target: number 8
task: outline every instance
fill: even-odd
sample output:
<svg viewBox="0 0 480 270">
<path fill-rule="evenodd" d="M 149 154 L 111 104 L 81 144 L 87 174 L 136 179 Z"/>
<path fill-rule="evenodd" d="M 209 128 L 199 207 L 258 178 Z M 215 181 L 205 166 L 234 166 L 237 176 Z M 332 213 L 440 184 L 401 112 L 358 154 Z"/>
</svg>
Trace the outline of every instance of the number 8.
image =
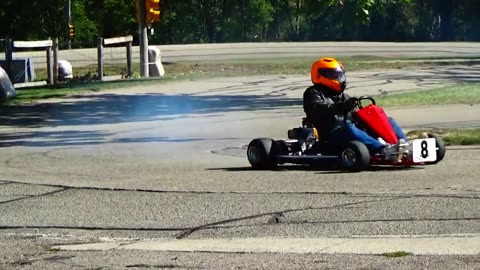
<svg viewBox="0 0 480 270">
<path fill-rule="evenodd" d="M 421 154 L 422 158 L 426 159 L 429 155 L 428 148 L 427 149 L 428 143 L 426 141 L 422 141 L 421 146 L 421 151 L 422 149 Z"/>
</svg>

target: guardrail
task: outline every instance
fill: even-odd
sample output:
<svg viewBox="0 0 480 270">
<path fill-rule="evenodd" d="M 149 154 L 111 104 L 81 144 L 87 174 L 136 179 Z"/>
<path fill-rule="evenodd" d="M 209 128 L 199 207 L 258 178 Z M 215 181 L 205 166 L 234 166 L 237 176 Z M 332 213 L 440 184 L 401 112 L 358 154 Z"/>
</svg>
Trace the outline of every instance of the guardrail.
<svg viewBox="0 0 480 270">
<path fill-rule="evenodd" d="M 53 43 L 51 39 L 42 41 L 13 41 L 10 39 L 5 39 L 5 49 L 6 71 L 7 73 L 12 80 L 13 76 L 12 66 L 13 60 L 13 52 L 17 49 L 42 49 L 46 50 L 47 67 L 48 81 L 49 84 L 53 84 L 53 72 L 54 74 L 52 63 L 52 51 Z"/>
<path fill-rule="evenodd" d="M 104 71 L 103 52 L 104 46 L 120 45 L 124 45 L 126 48 L 127 67 L 126 76 L 131 77 L 133 73 L 132 70 L 132 48 L 133 36 L 127 36 L 123 37 L 111 38 L 108 39 L 98 38 L 98 45 L 97 49 L 98 61 L 98 79 L 103 80 Z"/>
<path fill-rule="evenodd" d="M 3 42 L 5 53 L 5 70 L 13 82 L 16 75 L 12 69 L 12 65 L 14 61 L 14 53 L 20 53 L 24 56 L 27 54 L 22 51 L 26 49 L 29 50 L 28 55 L 38 58 L 40 57 L 44 59 L 39 61 L 41 66 L 46 64 L 47 85 L 53 85 L 58 84 L 59 80 L 58 67 L 59 58 L 60 54 L 69 54 L 74 50 L 59 50 L 60 45 L 57 38 L 54 39 L 52 39 L 37 41 L 14 41 L 10 39 L 4 39 Z M 125 36 L 123 37 L 119 37 L 103 39 L 101 37 L 97 39 L 97 54 L 94 58 L 96 63 L 96 76 L 89 76 L 89 77 L 100 81 L 104 80 L 105 54 L 104 47 L 114 47 L 123 46 L 126 50 L 123 60 L 124 62 L 126 57 L 126 68 L 121 72 L 122 77 L 131 77 L 133 74 L 132 62 L 133 64 L 133 50 L 132 48 L 133 36 Z M 46 55 L 42 57 L 39 54 L 38 50 L 44 50 Z M 83 62 L 80 68 L 85 69 L 84 66 L 92 66 L 90 65 L 83 65 Z M 19 72 L 27 73 L 27 69 Z M 83 55 L 79 58 L 85 58 Z M 115 64 L 118 64 L 118 60 Z"/>
</svg>

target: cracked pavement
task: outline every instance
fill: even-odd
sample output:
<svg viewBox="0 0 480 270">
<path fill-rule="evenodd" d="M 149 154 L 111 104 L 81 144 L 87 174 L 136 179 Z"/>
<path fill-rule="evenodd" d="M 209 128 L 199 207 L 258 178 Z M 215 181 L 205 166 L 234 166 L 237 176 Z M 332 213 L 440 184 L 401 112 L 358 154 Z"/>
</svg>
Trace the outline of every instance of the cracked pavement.
<svg viewBox="0 0 480 270">
<path fill-rule="evenodd" d="M 219 78 L 113 90 L 24 107 L 2 108 L 0 137 L 2 142 L 0 161 L 0 244 L 0 267 L 36 269 L 47 266 L 51 269 L 75 268 L 190 268 L 225 269 L 236 265 L 242 268 L 257 266 L 288 268 L 341 267 L 358 260 L 374 268 L 407 269 L 424 265 L 433 265 L 445 269 L 479 268 L 479 256 L 414 256 L 401 258 L 392 265 L 386 257 L 339 255 L 305 255 L 295 259 L 287 254 L 200 254 L 136 251 L 109 251 L 105 254 L 49 250 L 54 244 L 88 243 L 102 240 L 123 239 L 127 241 L 164 238 L 191 239 L 245 237 L 304 237 L 367 235 L 431 235 L 480 234 L 478 168 L 480 164 L 479 147 L 449 147 L 444 162 L 434 166 L 393 169 L 379 168 L 360 173 L 345 174 L 327 169 L 306 169 L 296 166 L 286 166 L 279 170 L 263 172 L 249 170 L 244 147 L 254 137 L 284 137 L 288 128 L 299 125 L 302 117 L 301 96 L 308 83 L 307 76 L 260 76 L 248 78 Z M 404 71 L 376 71 L 349 73 L 349 93 L 356 96 L 410 91 L 462 82 L 479 82 L 480 66 L 459 66 L 454 69 L 442 67 Z M 480 106 L 458 105 L 386 109 L 403 127 L 454 126 L 463 118 L 463 125 L 480 126 Z"/>
</svg>

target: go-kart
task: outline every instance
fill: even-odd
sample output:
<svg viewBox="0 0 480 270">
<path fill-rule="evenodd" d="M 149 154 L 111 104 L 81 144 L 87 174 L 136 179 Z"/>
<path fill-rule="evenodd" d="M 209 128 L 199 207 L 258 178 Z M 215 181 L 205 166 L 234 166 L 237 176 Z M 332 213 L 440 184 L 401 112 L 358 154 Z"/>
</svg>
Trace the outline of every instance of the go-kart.
<svg viewBox="0 0 480 270">
<path fill-rule="evenodd" d="M 348 118 L 357 126 L 373 137 L 385 144 L 397 145 L 395 149 L 387 154 L 381 153 L 372 153 L 363 142 L 357 141 L 333 142 L 318 134 L 317 130 L 307 118 L 303 118 L 301 127 L 288 130 L 288 139 L 275 140 L 268 138 L 258 138 L 251 141 L 247 149 L 247 157 L 249 162 L 254 169 L 274 169 L 279 165 L 288 163 L 293 164 L 313 165 L 328 161 L 332 161 L 343 170 L 350 171 L 360 171 L 365 170 L 372 166 L 388 165 L 409 167 L 415 165 L 427 165 L 436 164 L 444 158 L 446 150 L 441 137 L 433 133 L 426 133 L 423 137 L 405 141 L 398 139 L 383 109 L 377 105 L 374 99 L 370 95 L 357 98 L 353 98 L 353 108 L 348 117 L 343 117 L 344 121 Z M 361 103 L 366 100 L 371 101 L 366 107 Z"/>
</svg>

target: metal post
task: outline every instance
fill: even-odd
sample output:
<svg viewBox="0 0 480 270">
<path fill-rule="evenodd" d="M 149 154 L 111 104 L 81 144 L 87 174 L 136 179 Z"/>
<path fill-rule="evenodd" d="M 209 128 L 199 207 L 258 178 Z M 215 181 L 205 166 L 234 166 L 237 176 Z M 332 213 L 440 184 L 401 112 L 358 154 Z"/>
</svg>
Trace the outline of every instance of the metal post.
<svg viewBox="0 0 480 270">
<path fill-rule="evenodd" d="M 98 39 L 97 51 L 98 67 L 98 80 L 102 81 L 103 79 L 103 72 L 104 74 L 103 67 L 103 39 L 104 38 L 100 37 Z"/>
<path fill-rule="evenodd" d="M 148 60 L 148 41 L 147 28 L 145 16 L 145 4 L 144 0 L 136 0 L 137 2 L 138 7 L 139 28 L 140 62 L 140 73 L 141 77 L 149 77 Z"/>
<path fill-rule="evenodd" d="M 14 82 L 13 77 L 12 71 L 13 53 L 13 41 L 10 39 L 6 39 L 5 42 L 5 51 L 6 67 L 6 71 L 11 81 Z"/>
</svg>

